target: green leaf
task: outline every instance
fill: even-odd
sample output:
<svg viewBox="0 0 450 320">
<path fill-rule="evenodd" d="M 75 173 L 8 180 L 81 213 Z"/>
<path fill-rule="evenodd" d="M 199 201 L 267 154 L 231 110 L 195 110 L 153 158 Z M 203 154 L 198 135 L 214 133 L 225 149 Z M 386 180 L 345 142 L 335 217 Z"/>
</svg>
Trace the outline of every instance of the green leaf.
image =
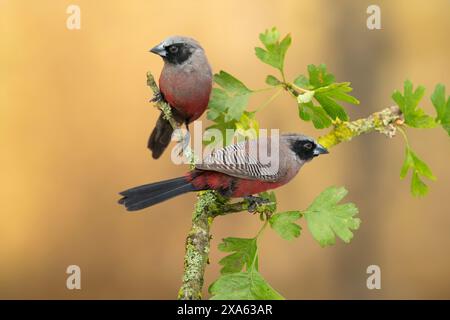
<svg viewBox="0 0 450 320">
<path fill-rule="evenodd" d="M 426 177 L 431 180 L 436 180 L 436 178 L 427 164 L 422 160 L 407 146 L 405 150 L 405 159 L 401 169 L 400 176 L 402 179 L 405 178 L 409 170 L 412 170 L 411 189 L 411 193 L 415 196 L 423 196 L 427 194 L 428 190 L 428 186 L 421 180 L 420 176 Z"/>
<path fill-rule="evenodd" d="M 255 52 L 256 56 L 263 62 L 272 66 L 283 72 L 285 54 L 291 43 L 291 37 L 288 33 L 280 42 L 280 35 L 278 31 L 275 27 L 273 29 L 267 30 L 263 33 L 260 34 L 259 39 L 263 44 L 265 48 L 256 47 Z"/>
<path fill-rule="evenodd" d="M 277 213 L 271 216 L 269 220 L 270 225 L 272 229 L 276 231 L 283 239 L 287 240 L 291 240 L 298 237 L 301 231 L 301 227 L 297 224 L 293 222 L 297 220 L 302 216 L 301 212 L 297 211 L 286 211 L 288 212 Z"/>
<path fill-rule="evenodd" d="M 308 227 L 314 238 L 322 247 L 335 244 L 335 234 L 346 243 L 350 242 L 353 236 L 352 230 L 358 229 L 360 224 L 360 219 L 354 217 L 358 212 L 357 208 L 353 203 L 337 204 L 346 196 L 347 192 L 346 188 L 329 187 L 317 197 L 304 213 L 305 217 L 307 221 Z"/>
<path fill-rule="evenodd" d="M 283 300 L 284 298 L 268 284 L 259 272 L 255 269 L 248 270 L 250 271 L 234 273 L 223 275 L 209 286 L 209 291 L 212 296 L 211 300 Z"/>
<path fill-rule="evenodd" d="M 222 88 L 213 88 L 208 108 L 207 118 L 214 121 L 222 115 L 224 116 L 224 121 L 227 122 L 240 119 L 248 103 L 248 100 L 252 91 L 246 87 L 243 83 L 225 71 L 220 71 L 219 73 L 214 75 L 214 81 Z"/>
<path fill-rule="evenodd" d="M 331 118 L 334 119 L 338 118 L 343 121 L 347 121 L 348 120 L 348 116 L 343 107 L 334 100 L 326 95 L 320 93 L 315 95 L 316 100 L 317 100 L 322 107 Z"/>
<path fill-rule="evenodd" d="M 425 88 L 422 86 L 418 86 L 413 92 L 413 83 L 409 80 L 404 81 L 404 91 L 403 95 L 397 90 L 392 94 L 392 98 L 396 103 L 402 112 L 404 116 L 406 124 L 411 127 L 418 128 L 430 128 L 435 127 L 435 122 L 433 118 L 425 113 L 423 110 L 418 107 L 418 105 L 423 96 L 425 92 Z"/>
<path fill-rule="evenodd" d="M 235 124 L 236 130 L 239 131 L 243 131 L 252 130 L 256 133 L 258 133 L 259 128 L 259 124 L 255 117 L 256 113 L 257 112 L 252 112 L 244 111 L 244 112 L 240 119 Z"/>
<path fill-rule="evenodd" d="M 244 111 L 242 115 L 238 121 L 235 120 L 225 121 L 225 117 L 222 113 L 216 118 L 214 120 L 215 123 L 207 127 L 206 131 L 214 129 L 221 131 L 220 139 L 217 141 L 204 141 L 206 145 L 220 145 L 224 146 L 230 144 L 233 140 L 233 138 L 236 134 L 238 137 L 243 136 L 247 136 L 246 132 L 251 129 L 251 133 L 258 134 L 259 124 L 255 116 L 257 112 Z M 227 129 L 232 130 L 227 133 Z M 225 141 L 222 141 L 222 138 L 225 138 Z"/>
<path fill-rule="evenodd" d="M 313 87 L 314 88 L 319 88 L 325 86 L 327 86 L 335 82 L 335 76 L 332 74 L 327 72 L 325 64 L 321 64 L 317 66 L 310 64 L 307 68 L 309 75 L 309 82 Z"/>
<path fill-rule="evenodd" d="M 315 109 L 317 110 L 311 110 L 312 106 L 298 106 L 301 107 L 298 111 L 305 109 L 303 116 L 299 115 L 303 119 L 316 119 L 315 127 L 318 128 L 328 127 L 328 121 L 323 122 L 323 118 L 322 113 L 317 108 L 322 108 L 333 121 L 337 118 L 344 121 L 348 120 L 347 114 L 344 108 L 338 101 L 341 101 L 353 104 L 359 104 L 359 101 L 348 93 L 353 90 L 351 87 L 349 82 L 335 83 L 335 78 L 333 74 L 327 72 L 325 64 L 321 64 L 317 66 L 310 64 L 312 65 L 308 65 L 308 72 L 309 78 L 302 75 L 298 76 L 294 81 L 294 84 L 299 87 L 313 93 L 298 95 L 298 103 L 309 103 L 308 99 L 314 96 L 315 100 L 321 105 Z M 309 116 L 304 113 L 308 112 Z"/>
<path fill-rule="evenodd" d="M 446 99 L 445 90 L 445 86 L 442 84 L 437 84 L 431 98 L 432 103 L 435 108 L 437 113 L 436 122 L 440 124 L 448 134 L 450 137 L 450 96 Z"/>
<path fill-rule="evenodd" d="M 328 96 L 337 100 L 347 102 L 352 104 L 356 104 L 356 105 L 360 103 L 359 100 L 352 96 L 348 94 L 347 93 L 347 92 L 351 92 L 353 90 L 350 86 L 350 82 L 344 82 L 340 83 L 335 83 L 316 89 L 316 93 L 322 94 L 326 94 Z"/>
<path fill-rule="evenodd" d="M 313 88 L 310 84 L 308 78 L 303 75 L 299 75 L 294 81 L 294 83 L 295 85 L 304 89 L 313 89 Z"/>
<path fill-rule="evenodd" d="M 246 266 L 247 270 L 252 266 L 253 262 L 256 258 L 255 256 L 257 249 L 256 238 L 247 239 L 245 238 L 236 238 L 231 237 L 223 239 L 222 243 L 219 244 L 218 249 L 223 252 L 232 252 L 231 254 L 223 258 L 218 263 L 223 266 L 221 270 L 221 274 L 240 272 Z"/>
<path fill-rule="evenodd" d="M 428 193 L 428 187 L 420 178 L 417 172 L 415 171 L 414 171 L 412 176 L 411 185 L 411 191 L 412 195 L 417 197 L 424 196 Z"/>
<path fill-rule="evenodd" d="M 330 118 L 323 108 L 319 106 L 314 106 L 312 102 L 307 103 L 300 103 L 298 106 L 299 114 L 300 118 L 306 121 L 312 121 L 315 128 L 318 129 L 322 129 L 331 126 L 332 122 Z"/>
<path fill-rule="evenodd" d="M 275 77 L 276 76 L 268 75 L 265 80 L 266 84 L 273 86 L 278 86 L 276 85 L 282 84 L 280 83 L 282 82 Z"/>
</svg>

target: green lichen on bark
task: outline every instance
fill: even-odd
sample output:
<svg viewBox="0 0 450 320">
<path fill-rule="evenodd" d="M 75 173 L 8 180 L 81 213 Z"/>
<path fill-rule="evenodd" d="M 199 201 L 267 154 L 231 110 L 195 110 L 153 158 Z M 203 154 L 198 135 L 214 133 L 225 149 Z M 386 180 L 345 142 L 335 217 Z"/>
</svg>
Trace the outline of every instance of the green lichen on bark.
<svg viewBox="0 0 450 320">
<path fill-rule="evenodd" d="M 172 116 L 172 113 L 171 108 L 169 104 L 163 100 L 159 100 L 161 101 L 154 101 L 155 105 L 160 109 L 163 114 L 164 119 L 168 120 L 174 130 L 178 128 L 178 124 L 177 123 Z M 160 94 L 159 88 L 158 87 L 154 79 L 153 75 L 149 72 L 147 72 L 147 86 L 149 86 L 152 91 L 154 96 Z"/>
<path fill-rule="evenodd" d="M 201 291 L 203 286 L 205 269 L 208 262 L 210 249 L 210 235 L 209 231 L 214 217 L 220 212 L 224 211 L 224 206 L 229 200 L 216 192 L 208 190 L 199 192 L 197 202 L 192 217 L 192 226 L 186 240 L 184 263 L 184 268 L 183 283 L 178 295 L 178 299 L 185 300 L 194 300 L 201 299 Z"/>
<path fill-rule="evenodd" d="M 183 283 L 178 294 L 178 299 L 183 300 L 194 300 L 201 299 L 201 294 L 204 281 L 204 274 L 206 266 L 209 262 L 210 242 L 210 227 L 214 219 L 214 217 L 231 213 L 245 211 L 248 207 L 248 203 L 246 200 L 235 203 L 229 203 L 229 198 L 225 197 L 214 191 L 209 190 L 199 192 L 197 202 L 192 217 L 192 227 L 186 239 L 184 263 L 184 268 Z"/>
<path fill-rule="evenodd" d="M 210 238 L 209 229 L 211 224 L 209 220 L 208 203 L 214 199 L 212 198 L 206 198 L 198 201 L 193 217 L 191 229 L 186 239 L 184 263 L 184 268 L 183 283 L 178 295 L 178 299 L 185 300 L 194 300 L 201 299 L 201 292 L 203 285 L 205 268 L 208 261 L 210 242 Z M 199 195 L 199 198 L 203 197 Z"/>
<path fill-rule="evenodd" d="M 366 118 L 360 119 L 353 121 L 344 121 L 338 120 L 334 121 L 334 128 L 328 133 L 318 139 L 318 142 L 327 148 L 330 148 L 342 142 L 349 141 L 359 135 L 376 131 L 392 138 L 396 132 L 396 126 L 403 123 L 403 117 L 398 106 L 392 106 L 394 107 L 387 108 L 373 114 Z"/>
</svg>

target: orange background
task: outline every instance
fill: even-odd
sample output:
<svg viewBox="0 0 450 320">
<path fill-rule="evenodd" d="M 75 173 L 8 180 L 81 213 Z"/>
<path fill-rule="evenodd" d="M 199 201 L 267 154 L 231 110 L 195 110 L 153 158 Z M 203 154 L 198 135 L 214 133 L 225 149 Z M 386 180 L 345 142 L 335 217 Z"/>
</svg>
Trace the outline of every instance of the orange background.
<svg viewBox="0 0 450 320">
<path fill-rule="evenodd" d="M 189 229 L 195 194 L 187 195 L 131 215 L 117 204 L 118 192 L 125 188 L 182 174 L 188 167 L 172 165 L 168 151 L 159 161 L 152 160 L 146 147 L 147 137 L 159 113 L 147 102 L 151 95 L 144 76 L 149 70 L 158 76 L 163 61 L 146 51 L 167 36 L 174 34 L 190 35 L 202 42 L 215 72 L 226 70 L 240 79 L 251 88 L 263 88 L 265 76 L 275 71 L 257 60 L 253 53 L 260 31 L 276 25 L 283 34 L 291 32 L 294 41 L 287 55 L 286 70 L 290 79 L 305 71 L 307 64 L 324 62 L 340 81 L 351 81 L 362 105 L 348 107 L 351 117 L 356 119 L 393 104 L 389 96 L 408 78 L 427 87 L 427 97 L 439 81 L 450 87 L 449 58 L 450 5 L 449 1 L 377 1 L 382 11 L 382 30 L 369 31 L 366 27 L 366 9 L 373 1 L 92 1 L 2 1 L 0 5 L 0 28 L 2 43 L 0 55 L 0 298 L 55 298 L 70 299 L 125 298 L 154 299 L 175 298 L 181 282 L 185 236 Z M 316 195 L 330 185 L 345 186 L 350 191 L 347 200 L 358 204 L 362 224 L 349 246 L 340 242 L 331 248 L 321 249 L 305 228 L 300 239 L 287 243 L 268 229 L 260 243 L 260 270 L 271 285 L 287 298 L 450 298 L 450 269 L 449 138 L 442 129 L 409 131 L 410 140 L 415 150 L 431 167 L 438 180 L 430 183 L 430 195 L 420 200 L 409 195 L 409 180 L 400 181 L 399 173 L 404 153 L 404 144 L 400 136 L 390 140 L 378 134 L 367 135 L 333 149 L 331 154 L 306 166 L 294 181 L 277 192 L 280 211 L 306 208 Z M 213 226 L 212 250 L 206 276 L 206 288 L 219 274 L 218 260 L 224 255 L 216 249 L 221 238 L 229 236 L 252 237 L 260 226 L 259 219 L 246 213 L 217 218 Z M 298 119 L 295 102 L 286 93 L 258 114 L 262 126 L 318 136 L 324 134 Z M 69 264 L 80 265 L 82 272 L 82 291 L 70 291 L 65 288 L 66 269 Z M 380 265 L 382 274 L 382 290 L 366 289 L 366 267 L 372 264 Z M 66 27 L 66 9 L 70 3 L 81 7 L 81 30 L 70 31 Z M 251 99 L 251 109 L 263 103 L 271 93 L 261 93 Z M 435 114 L 428 98 L 423 103 L 425 111 Z"/>
</svg>

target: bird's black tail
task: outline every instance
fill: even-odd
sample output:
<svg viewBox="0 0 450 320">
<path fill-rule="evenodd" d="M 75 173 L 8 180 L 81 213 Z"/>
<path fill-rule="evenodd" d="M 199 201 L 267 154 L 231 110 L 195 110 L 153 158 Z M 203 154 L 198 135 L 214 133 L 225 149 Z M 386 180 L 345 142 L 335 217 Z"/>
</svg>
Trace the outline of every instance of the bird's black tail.
<svg viewBox="0 0 450 320">
<path fill-rule="evenodd" d="M 129 189 L 120 193 L 123 197 L 119 201 L 119 203 L 124 205 L 128 211 L 134 211 L 146 208 L 182 194 L 196 190 L 194 186 L 184 177 L 176 178 L 140 186 Z"/>
<path fill-rule="evenodd" d="M 162 112 L 157 121 L 156 125 L 151 134 L 148 141 L 148 147 L 152 152 L 152 157 L 157 160 L 162 154 L 169 144 L 171 140 L 172 133 L 174 131 L 169 121 L 165 119 Z"/>
</svg>

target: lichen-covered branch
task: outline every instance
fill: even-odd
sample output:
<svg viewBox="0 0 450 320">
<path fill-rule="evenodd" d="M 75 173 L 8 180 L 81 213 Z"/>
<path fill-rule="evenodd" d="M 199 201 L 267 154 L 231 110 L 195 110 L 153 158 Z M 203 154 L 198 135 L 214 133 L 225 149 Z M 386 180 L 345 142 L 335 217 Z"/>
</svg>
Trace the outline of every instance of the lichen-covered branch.
<svg viewBox="0 0 450 320">
<path fill-rule="evenodd" d="M 197 203 L 192 220 L 192 226 L 186 240 L 186 251 L 184 261 L 184 268 L 183 283 L 178 295 L 178 299 L 187 300 L 203 298 L 201 294 L 204 281 L 204 274 L 206 266 L 209 261 L 210 243 L 210 227 L 215 217 L 226 214 L 248 210 L 248 202 L 244 201 L 236 203 L 229 203 L 229 199 L 221 196 L 214 191 L 204 191 L 199 193 Z M 394 106 L 373 114 L 368 117 L 349 122 L 337 121 L 334 122 L 334 128 L 328 133 L 317 140 L 328 149 L 344 141 L 349 141 L 353 138 L 362 134 L 373 132 L 379 132 L 389 137 L 393 137 L 396 132 L 396 127 L 404 123 L 403 117 L 398 107 Z"/>
<path fill-rule="evenodd" d="M 154 79 L 153 75 L 149 72 L 147 72 L 147 85 L 149 86 L 153 93 L 154 98 L 150 101 L 155 103 L 155 104 L 161 111 L 164 115 L 164 119 L 168 120 L 174 130 L 178 128 L 178 124 L 177 123 L 172 116 L 172 113 L 170 105 L 165 101 L 162 99 L 160 91 Z"/>
<path fill-rule="evenodd" d="M 231 213 L 243 211 L 248 209 L 248 203 L 246 200 L 236 203 L 229 203 L 229 199 L 220 195 L 214 191 L 203 191 L 198 194 L 198 198 L 192 219 L 192 227 L 186 239 L 185 250 L 183 283 L 178 294 L 178 299 L 185 300 L 194 300 L 201 299 L 201 293 L 203 285 L 205 268 L 208 262 L 210 247 L 210 235 L 209 230 L 214 217 Z"/>
<path fill-rule="evenodd" d="M 385 135 L 388 137 L 392 137 L 396 135 L 397 126 L 403 124 L 404 122 L 403 116 L 398 106 L 393 106 L 374 113 L 368 117 L 349 122 L 347 121 L 341 121 L 337 119 L 334 123 L 334 128 L 327 134 L 318 138 L 318 142 L 327 148 L 330 148 L 344 141 L 349 141 L 353 138 L 359 135 L 376 131 Z"/>
</svg>

